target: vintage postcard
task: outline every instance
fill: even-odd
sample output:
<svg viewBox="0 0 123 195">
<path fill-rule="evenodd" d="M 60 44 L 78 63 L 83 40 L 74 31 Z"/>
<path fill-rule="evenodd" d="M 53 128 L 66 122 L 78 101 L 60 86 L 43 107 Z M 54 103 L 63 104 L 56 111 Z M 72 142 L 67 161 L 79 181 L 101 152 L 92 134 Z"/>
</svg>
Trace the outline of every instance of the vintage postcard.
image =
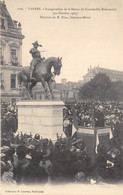
<svg viewBox="0 0 123 195">
<path fill-rule="evenodd" d="M 0 35 L 1 41 L 0 46 L 1 102 L 1 181 L 0 195 L 25 195 L 29 194 L 34 195 L 40 194 L 51 195 L 82 194 L 102 194 L 121 195 L 123 188 L 123 135 L 122 131 L 123 123 L 123 101 L 122 97 L 123 81 L 123 0 L 17 0 L 0 1 Z M 106 146 L 107 152 L 105 158 L 97 159 L 97 152 L 99 156 L 99 149 L 98 145 L 103 143 L 103 139 L 106 141 L 112 139 L 118 142 L 111 148 L 109 142 Z M 96 90 L 92 84 L 86 86 L 85 84 L 92 81 L 98 73 L 103 75 L 98 76 L 96 82 L 98 83 L 102 77 L 100 87 Z M 117 121 L 113 125 L 111 129 L 105 121 L 114 120 L 114 117 Z M 104 87 L 107 91 L 104 96 Z M 77 137 L 73 137 L 77 131 Z M 84 139 L 88 147 L 85 147 Z M 112 130 L 118 129 L 116 133 Z M 101 152 L 103 153 L 104 144 Z M 108 178 L 113 179 L 109 182 Z M 92 111 L 95 111 L 92 117 Z M 110 154 L 112 158 L 108 158 Z M 104 76 L 105 73 L 108 77 Z"/>
</svg>

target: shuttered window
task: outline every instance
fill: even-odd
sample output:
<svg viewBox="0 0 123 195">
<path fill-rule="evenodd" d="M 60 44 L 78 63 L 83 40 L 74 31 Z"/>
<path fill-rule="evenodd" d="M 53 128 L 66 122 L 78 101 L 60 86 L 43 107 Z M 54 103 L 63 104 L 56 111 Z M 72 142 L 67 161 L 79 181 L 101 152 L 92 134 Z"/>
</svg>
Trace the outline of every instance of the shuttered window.
<svg viewBox="0 0 123 195">
<path fill-rule="evenodd" d="M 11 74 L 11 89 L 16 88 L 16 74 Z"/>
</svg>

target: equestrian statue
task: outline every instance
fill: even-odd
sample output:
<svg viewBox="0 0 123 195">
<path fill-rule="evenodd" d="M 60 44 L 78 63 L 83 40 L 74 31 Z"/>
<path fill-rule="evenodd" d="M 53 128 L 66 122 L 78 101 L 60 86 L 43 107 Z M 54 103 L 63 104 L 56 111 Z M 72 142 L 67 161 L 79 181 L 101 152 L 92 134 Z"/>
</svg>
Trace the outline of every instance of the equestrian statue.
<svg viewBox="0 0 123 195">
<path fill-rule="evenodd" d="M 32 89 L 37 83 L 37 82 L 41 82 L 46 94 L 46 99 L 49 99 L 49 94 L 48 89 L 49 88 L 49 90 L 51 94 L 52 99 L 54 99 L 54 97 L 52 89 L 52 82 L 53 82 L 56 75 L 60 75 L 60 71 L 62 66 L 62 58 L 50 57 L 47 59 L 42 58 L 40 52 L 37 48 L 38 48 L 38 46 L 42 47 L 42 45 L 39 45 L 37 40 L 33 43 L 33 48 L 29 51 L 31 54 L 33 59 L 32 60 L 30 64 L 30 68 L 29 66 L 24 66 L 22 71 L 18 73 L 18 81 L 20 88 L 23 86 L 25 86 L 26 90 L 30 93 L 28 93 L 28 99 L 29 97 L 33 98 Z M 52 73 L 51 70 L 53 66 L 54 70 Z M 48 87 L 48 88 L 47 88 L 47 83 L 48 85 Z"/>
</svg>

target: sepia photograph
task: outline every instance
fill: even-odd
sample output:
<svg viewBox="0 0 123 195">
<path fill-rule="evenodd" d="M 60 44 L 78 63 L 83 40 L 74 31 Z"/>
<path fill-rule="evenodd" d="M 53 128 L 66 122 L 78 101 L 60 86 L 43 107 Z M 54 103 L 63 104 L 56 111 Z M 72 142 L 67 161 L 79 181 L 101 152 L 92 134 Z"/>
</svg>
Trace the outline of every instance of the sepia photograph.
<svg viewBox="0 0 123 195">
<path fill-rule="evenodd" d="M 0 122 L 1 120 L 0 137 L 0 195 L 10 195 L 42 194 L 46 195 L 91 194 L 105 194 L 118 195 L 122 194 L 123 186 L 123 0 L 22 0 L 0 0 L 0 87 L 1 108 Z"/>
</svg>

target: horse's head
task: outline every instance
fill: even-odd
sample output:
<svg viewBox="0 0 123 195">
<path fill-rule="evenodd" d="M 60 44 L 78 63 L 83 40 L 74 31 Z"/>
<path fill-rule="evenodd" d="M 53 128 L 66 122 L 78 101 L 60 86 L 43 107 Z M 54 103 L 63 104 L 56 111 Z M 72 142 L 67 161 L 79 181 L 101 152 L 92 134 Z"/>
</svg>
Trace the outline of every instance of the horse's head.
<svg viewBox="0 0 123 195">
<path fill-rule="evenodd" d="M 62 66 L 62 56 L 60 59 L 58 56 L 57 61 L 54 66 L 54 74 L 56 75 L 60 75 L 60 71 Z"/>
</svg>

